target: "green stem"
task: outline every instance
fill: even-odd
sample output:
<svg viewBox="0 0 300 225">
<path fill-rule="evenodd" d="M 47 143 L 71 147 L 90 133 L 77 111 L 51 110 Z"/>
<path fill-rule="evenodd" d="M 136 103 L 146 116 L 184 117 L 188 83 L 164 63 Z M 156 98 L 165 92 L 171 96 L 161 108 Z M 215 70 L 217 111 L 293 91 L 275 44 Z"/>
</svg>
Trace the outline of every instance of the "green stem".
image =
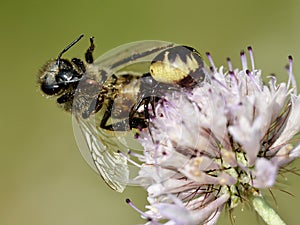
<svg viewBox="0 0 300 225">
<path fill-rule="evenodd" d="M 261 195 L 253 195 L 252 199 L 252 203 L 256 211 L 268 225 L 286 225 L 286 224 L 279 216 L 268 204 Z"/>
</svg>

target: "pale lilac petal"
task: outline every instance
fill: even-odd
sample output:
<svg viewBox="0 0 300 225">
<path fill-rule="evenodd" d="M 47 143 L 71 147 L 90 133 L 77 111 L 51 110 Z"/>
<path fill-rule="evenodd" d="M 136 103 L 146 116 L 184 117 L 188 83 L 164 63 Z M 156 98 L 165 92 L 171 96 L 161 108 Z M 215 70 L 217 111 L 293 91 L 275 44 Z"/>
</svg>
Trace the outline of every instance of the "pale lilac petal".
<svg viewBox="0 0 300 225">
<path fill-rule="evenodd" d="M 174 204 L 160 203 L 158 204 L 154 204 L 153 207 L 161 214 L 163 218 L 166 218 L 172 221 L 173 221 L 174 224 L 179 225 L 196 225 L 200 223 L 202 221 L 194 221 L 194 218 L 192 217 L 192 213 L 183 206 L 179 206 Z"/>
<path fill-rule="evenodd" d="M 299 156 L 297 153 L 298 149 L 300 149 L 299 147 L 296 147 L 294 150 L 293 147 L 291 144 L 287 144 L 280 148 L 278 152 L 271 158 L 271 162 L 279 167 L 283 166 L 283 165 L 287 164 Z"/>
<path fill-rule="evenodd" d="M 243 149 L 247 154 L 249 160 L 249 164 L 250 166 L 254 164 L 256 159 L 257 154 L 260 149 L 260 137 L 261 135 L 260 130 L 261 118 L 257 118 L 256 120 L 252 122 L 248 121 L 245 117 L 241 116 L 237 122 L 237 124 L 233 125 L 228 128 L 233 137 L 238 143 L 242 145 Z"/>
<path fill-rule="evenodd" d="M 207 222 L 203 225 L 216 225 L 219 218 L 221 214 L 224 207 L 224 205 L 223 204 L 222 206 L 218 207 L 218 209 L 211 217 L 207 219 Z"/>
<path fill-rule="evenodd" d="M 228 200 L 230 196 L 226 194 L 225 194 L 221 196 L 216 198 L 217 199 L 213 201 L 207 205 L 207 206 L 202 209 L 201 209 L 198 211 L 193 212 L 193 216 L 195 221 L 207 221 L 210 216 L 215 215 L 215 211 L 216 213 L 221 206 L 222 209 L 224 205 Z"/>
<path fill-rule="evenodd" d="M 275 182 L 277 174 L 277 170 L 278 170 L 277 166 L 275 165 L 270 161 L 264 158 L 258 158 L 256 161 L 255 165 L 255 169 L 253 173 L 253 178 L 254 176 L 253 182 L 253 186 L 257 188 L 268 188 L 273 186 Z"/>
<path fill-rule="evenodd" d="M 298 95 L 295 100 L 292 101 L 292 105 L 290 114 L 288 118 L 284 129 L 279 137 L 274 143 L 271 147 L 274 148 L 283 144 L 285 144 L 294 136 L 299 132 L 300 128 L 300 98 Z"/>
<path fill-rule="evenodd" d="M 290 156 L 293 160 L 294 159 L 300 157 L 300 143 L 298 143 L 296 147 L 291 151 Z"/>
</svg>

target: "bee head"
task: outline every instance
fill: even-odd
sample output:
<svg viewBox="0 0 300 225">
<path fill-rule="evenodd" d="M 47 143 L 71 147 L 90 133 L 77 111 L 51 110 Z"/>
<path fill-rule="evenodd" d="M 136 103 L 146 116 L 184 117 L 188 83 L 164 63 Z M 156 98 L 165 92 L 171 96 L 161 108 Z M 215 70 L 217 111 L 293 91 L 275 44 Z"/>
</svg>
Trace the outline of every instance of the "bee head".
<svg viewBox="0 0 300 225">
<path fill-rule="evenodd" d="M 71 92 L 68 90 L 76 88 L 82 76 L 85 71 L 85 67 L 83 63 L 80 59 L 74 58 L 70 61 L 66 59 L 61 59 L 62 55 L 78 42 L 84 35 L 80 35 L 79 37 L 72 42 L 65 48 L 61 51 L 56 59 L 52 59 L 47 62 L 42 68 L 39 73 L 38 83 L 40 86 L 43 93 L 50 96 L 54 95 L 58 96 L 59 95 L 66 94 L 66 92 Z"/>
<path fill-rule="evenodd" d="M 77 67 L 73 63 L 68 60 L 64 59 L 59 59 L 55 60 L 50 60 L 44 65 L 40 71 L 38 81 L 39 84 L 43 93 L 50 96 L 55 95 L 61 95 L 72 87 L 76 86 L 80 80 L 82 76 L 83 71 L 79 71 Z"/>
</svg>

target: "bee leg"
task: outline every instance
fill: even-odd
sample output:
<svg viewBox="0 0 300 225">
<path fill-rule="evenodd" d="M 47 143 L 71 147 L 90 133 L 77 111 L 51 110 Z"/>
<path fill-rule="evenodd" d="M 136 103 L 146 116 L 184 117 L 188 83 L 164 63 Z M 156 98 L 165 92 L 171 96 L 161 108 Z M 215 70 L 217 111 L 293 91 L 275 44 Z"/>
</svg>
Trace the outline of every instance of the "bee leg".
<svg viewBox="0 0 300 225">
<path fill-rule="evenodd" d="M 135 102 L 135 104 L 132 108 L 130 112 L 129 116 L 130 120 L 132 118 L 134 118 L 134 116 L 138 111 L 139 107 L 141 106 L 143 101 L 144 101 L 144 98 L 140 98 L 136 104 Z"/>
<path fill-rule="evenodd" d="M 64 94 L 58 98 L 57 99 L 57 103 L 59 104 L 63 104 L 73 100 L 74 98 L 74 92 L 70 92 L 72 93 L 68 93 Z"/>
<path fill-rule="evenodd" d="M 149 104 L 151 100 L 151 98 L 150 100 L 151 96 L 144 99 L 145 104 L 144 105 L 144 109 L 145 119 L 149 121 L 150 117 L 149 110 Z"/>
<path fill-rule="evenodd" d="M 110 100 L 108 103 L 107 107 L 105 111 L 101 121 L 100 123 L 100 127 L 103 129 L 111 131 L 128 131 L 129 129 L 129 123 L 128 119 L 125 119 L 121 121 L 117 122 L 116 123 L 107 125 L 109 118 L 111 118 L 112 110 L 114 102 L 113 100 Z"/>
<path fill-rule="evenodd" d="M 103 116 L 100 123 L 100 127 L 103 129 L 109 130 L 112 131 L 114 130 L 112 126 L 113 125 L 107 125 L 107 122 L 111 116 L 112 110 L 113 102 L 111 99 L 108 103 L 107 107 Z"/>
<path fill-rule="evenodd" d="M 111 118 L 112 110 L 114 102 L 113 100 L 110 100 L 105 111 L 101 121 L 100 123 L 100 127 L 103 129 L 111 131 L 129 131 L 129 130 L 134 128 L 137 129 L 142 129 L 148 127 L 148 123 L 146 122 L 144 118 L 140 118 L 133 115 L 132 116 L 131 118 L 124 119 L 118 122 L 111 124 L 107 124 L 108 120 Z"/>
<path fill-rule="evenodd" d="M 148 123 L 144 118 L 134 117 L 129 119 L 130 123 L 129 121 L 130 129 L 137 129 L 142 130 L 140 129 L 146 128 L 148 127 Z"/>
<path fill-rule="evenodd" d="M 150 104 L 153 112 L 153 117 L 155 117 L 155 107 L 154 103 L 158 101 L 156 96 L 152 96 L 151 94 L 151 96 L 140 98 L 138 102 L 133 106 L 131 112 L 130 110 L 129 120 L 130 128 L 144 128 L 148 127 L 149 121 L 151 116 L 150 115 L 149 110 L 149 106 Z M 144 116 L 143 118 L 135 116 L 138 112 L 138 109 L 143 105 L 143 110 Z"/>
<path fill-rule="evenodd" d="M 93 56 L 93 52 L 95 48 L 94 41 L 94 37 L 91 37 L 90 40 L 90 45 L 85 54 L 85 59 L 88 64 L 92 64 L 94 61 Z"/>
<path fill-rule="evenodd" d="M 151 105 L 152 113 L 153 113 L 153 117 L 156 117 L 155 110 L 155 103 L 158 102 L 158 101 L 160 98 L 156 96 L 152 96 L 154 95 L 147 97 L 145 100 L 144 111 L 145 109 L 145 117 L 146 119 L 150 119 L 149 109 L 149 105 Z"/>
<path fill-rule="evenodd" d="M 83 61 L 77 58 L 73 58 L 72 61 L 79 71 L 82 71 L 83 73 L 87 70 L 86 69 L 84 65 Z"/>
<path fill-rule="evenodd" d="M 86 110 L 82 112 L 82 116 L 85 120 L 87 118 L 92 114 L 97 113 L 102 107 L 102 102 L 104 101 L 100 101 L 100 98 L 98 97 L 93 100 L 92 101 L 89 108 Z"/>
<path fill-rule="evenodd" d="M 153 137 L 150 125 L 150 117 L 149 108 L 149 104 L 151 104 L 152 109 L 153 113 L 153 117 L 157 116 L 155 114 L 154 102 L 156 98 L 156 96 L 152 96 L 154 95 L 144 98 L 144 102 L 145 102 L 144 106 L 144 110 L 145 120 L 147 121 L 148 125 L 148 130 L 153 143 L 155 143 Z"/>
</svg>

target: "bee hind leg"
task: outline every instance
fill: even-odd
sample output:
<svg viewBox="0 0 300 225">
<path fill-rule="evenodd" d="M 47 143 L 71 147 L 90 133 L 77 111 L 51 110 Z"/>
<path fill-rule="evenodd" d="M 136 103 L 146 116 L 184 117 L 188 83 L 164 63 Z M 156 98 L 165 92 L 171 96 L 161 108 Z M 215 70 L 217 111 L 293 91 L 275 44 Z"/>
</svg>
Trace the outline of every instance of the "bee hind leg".
<svg viewBox="0 0 300 225">
<path fill-rule="evenodd" d="M 144 118 L 140 118 L 136 117 L 129 119 L 130 118 L 122 119 L 122 120 L 111 124 L 107 124 L 108 120 L 111 118 L 111 114 L 107 111 L 106 111 L 101 121 L 100 126 L 103 129 L 111 131 L 128 131 L 132 129 L 142 129 L 148 127 L 148 123 L 147 122 Z"/>
<path fill-rule="evenodd" d="M 142 129 L 148 127 L 148 121 L 144 119 L 146 118 L 140 117 L 135 116 L 137 115 L 129 115 L 129 118 L 123 119 L 117 122 L 111 124 L 107 124 L 109 119 L 111 118 L 113 105 L 114 101 L 112 99 L 108 104 L 101 121 L 100 123 L 100 127 L 103 129 L 111 131 L 128 131 L 132 129 Z"/>
<path fill-rule="evenodd" d="M 128 131 L 130 128 L 129 124 L 129 120 L 127 118 L 127 120 L 125 119 L 118 122 L 112 124 L 108 124 L 108 120 L 111 118 L 112 114 L 112 110 L 114 102 L 113 100 L 110 100 L 108 103 L 107 107 L 101 120 L 100 124 L 100 128 L 111 131 Z"/>
</svg>

